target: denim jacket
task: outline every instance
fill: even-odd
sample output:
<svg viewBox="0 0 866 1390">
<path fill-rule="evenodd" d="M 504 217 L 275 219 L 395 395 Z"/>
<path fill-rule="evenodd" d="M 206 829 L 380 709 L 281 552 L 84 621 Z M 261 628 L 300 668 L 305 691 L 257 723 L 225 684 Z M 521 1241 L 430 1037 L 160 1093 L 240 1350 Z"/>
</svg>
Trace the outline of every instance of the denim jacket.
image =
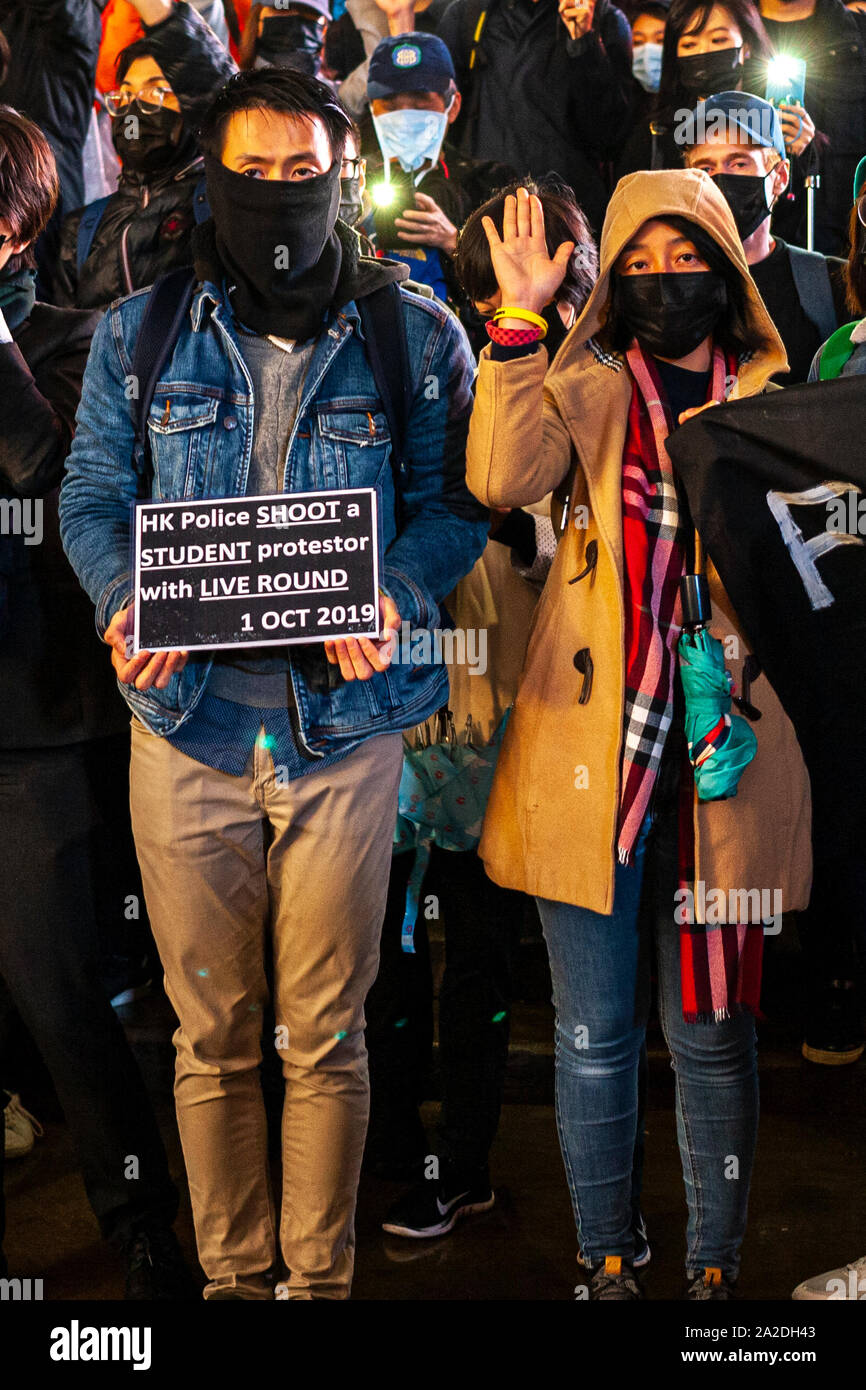
<svg viewBox="0 0 866 1390">
<path fill-rule="evenodd" d="M 487 538 L 487 514 L 466 490 L 464 452 L 472 401 L 473 360 L 463 328 L 442 305 L 401 288 L 412 380 L 400 533 L 396 529 L 389 429 L 363 345 L 356 301 L 330 314 L 314 348 L 285 457 L 284 490 L 376 486 L 379 499 L 380 584 L 414 630 L 437 626 L 440 602 L 472 567 Z M 133 467 L 133 348 L 149 291 L 143 290 L 111 305 L 94 336 L 60 503 L 61 535 L 70 562 L 96 607 L 96 628 L 102 636 L 115 612 L 131 600 L 131 519 L 138 480 Z M 154 499 L 173 500 L 245 495 L 253 437 L 254 395 L 225 293 L 206 280 L 196 288 L 189 316 L 156 388 L 148 418 Z M 347 681 L 326 661 L 322 644 L 288 647 L 301 750 L 314 758 L 353 745 L 366 737 L 410 727 L 431 714 L 448 698 L 445 666 L 409 664 L 407 657 L 366 681 Z M 119 687 L 133 712 L 154 734 L 169 735 L 189 717 L 204 691 L 212 660 L 189 661 L 163 690 Z M 394 277 L 394 267 L 369 261 L 363 293 Z"/>
</svg>

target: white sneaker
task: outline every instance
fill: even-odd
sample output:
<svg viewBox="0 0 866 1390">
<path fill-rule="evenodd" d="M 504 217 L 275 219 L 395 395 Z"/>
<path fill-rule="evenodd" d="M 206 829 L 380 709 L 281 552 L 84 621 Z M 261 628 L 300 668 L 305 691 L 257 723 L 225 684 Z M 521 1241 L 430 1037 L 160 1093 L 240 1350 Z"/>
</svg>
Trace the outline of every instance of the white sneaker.
<svg viewBox="0 0 866 1390">
<path fill-rule="evenodd" d="M 4 1150 L 6 1159 L 20 1158 L 30 1153 L 34 1147 L 35 1137 L 42 1137 L 44 1132 L 39 1122 L 21 1104 L 19 1095 L 13 1093 L 4 1113 L 5 1121 L 5 1131 Z"/>
<path fill-rule="evenodd" d="M 791 1299 L 801 1301 L 831 1300 L 866 1301 L 866 1255 L 845 1267 L 835 1269 L 802 1282 L 793 1292 Z"/>
</svg>

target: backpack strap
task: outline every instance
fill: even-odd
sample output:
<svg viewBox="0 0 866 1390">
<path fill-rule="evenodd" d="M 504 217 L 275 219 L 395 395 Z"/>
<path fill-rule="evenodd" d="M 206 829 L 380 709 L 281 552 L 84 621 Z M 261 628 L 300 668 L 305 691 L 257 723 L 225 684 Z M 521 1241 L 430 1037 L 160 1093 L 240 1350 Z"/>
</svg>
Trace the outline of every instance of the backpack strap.
<svg viewBox="0 0 866 1390">
<path fill-rule="evenodd" d="M 410 367 L 402 295 L 397 283 L 392 282 L 357 300 L 364 336 L 366 353 L 391 434 L 391 465 L 395 497 L 395 513 L 399 530 L 402 514 L 402 485 L 406 477 L 405 456 L 410 408 Z"/>
<path fill-rule="evenodd" d="M 79 274 L 89 254 L 93 241 L 111 195 L 107 195 L 88 204 L 83 208 L 79 222 L 76 247 L 76 266 Z"/>
<path fill-rule="evenodd" d="M 206 178 L 204 174 L 195 186 L 193 198 L 193 210 L 194 220 L 197 225 L 209 219 L 211 214 L 207 196 Z"/>
<path fill-rule="evenodd" d="M 855 346 L 851 339 L 858 320 L 838 328 L 827 340 L 820 352 L 819 373 L 819 380 L 823 381 L 836 379 L 840 374 L 844 366 L 854 352 Z"/>
<path fill-rule="evenodd" d="M 134 416 L 135 438 L 132 462 L 139 478 L 139 498 L 150 498 L 153 470 L 148 448 L 147 421 L 150 407 L 161 372 L 172 353 L 181 329 L 184 318 L 188 314 L 197 277 L 190 267 L 181 267 L 159 277 L 151 288 L 134 346 L 131 370 L 132 379 L 137 385 L 138 393 L 134 400 Z"/>
<path fill-rule="evenodd" d="M 836 331 L 838 323 L 827 262 L 825 256 L 786 243 L 790 258 L 791 268 L 799 299 L 804 312 L 820 334 L 822 342 L 830 338 Z"/>
</svg>

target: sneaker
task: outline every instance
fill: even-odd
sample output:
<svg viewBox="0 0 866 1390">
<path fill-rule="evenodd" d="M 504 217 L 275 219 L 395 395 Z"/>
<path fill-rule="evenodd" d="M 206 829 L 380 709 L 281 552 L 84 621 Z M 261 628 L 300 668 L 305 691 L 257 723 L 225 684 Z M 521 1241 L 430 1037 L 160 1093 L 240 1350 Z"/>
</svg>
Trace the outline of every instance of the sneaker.
<svg viewBox="0 0 866 1390">
<path fill-rule="evenodd" d="M 589 1301 L 638 1301 L 644 1298 L 643 1290 L 635 1274 L 633 1261 L 619 1256 L 607 1256 L 604 1261 L 590 1267 Z"/>
<path fill-rule="evenodd" d="M 125 1297 L 126 1301 L 188 1301 L 200 1297 L 173 1230 L 168 1226 L 153 1225 L 140 1228 L 128 1242 L 125 1251 L 127 1266 Z"/>
<path fill-rule="evenodd" d="M 30 1153 L 34 1147 L 36 1137 L 42 1137 L 44 1133 L 42 1126 L 34 1116 L 22 1106 L 19 1094 L 12 1094 L 4 1113 L 5 1124 L 4 1151 L 6 1159 L 14 1159 L 23 1157 Z"/>
<path fill-rule="evenodd" d="M 792 1294 L 792 1299 L 799 1301 L 838 1301 L 842 1300 L 859 1301 L 866 1301 L 866 1255 L 843 1268 L 838 1268 L 804 1281 L 797 1286 Z"/>
<path fill-rule="evenodd" d="M 104 961 L 102 979 L 104 987 L 109 996 L 112 1007 L 119 1008 L 147 995 L 152 991 L 153 974 L 148 957 L 135 958 L 121 955 L 111 955 Z"/>
<path fill-rule="evenodd" d="M 687 1288 L 686 1299 L 692 1301 L 728 1301 L 734 1299 L 734 1284 L 716 1267 L 708 1267 L 693 1277 Z"/>
<path fill-rule="evenodd" d="M 429 1180 L 420 1183 L 392 1206 L 382 1226 L 383 1230 L 389 1234 L 418 1239 L 425 1239 L 445 1235 L 465 1216 L 490 1210 L 496 1201 L 486 1168 L 469 1180 L 442 1181 L 436 1182 Z"/>
<path fill-rule="evenodd" d="M 849 1065 L 857 1061 L 866 1049 L 866 1044 L 859 1016 L 858 992 L 854 981 L 833 980 L 821 990 L 810 1014 L 801 1053 L 805 1059 L 820 1065 L 831 1066 Z"/>
</svg>

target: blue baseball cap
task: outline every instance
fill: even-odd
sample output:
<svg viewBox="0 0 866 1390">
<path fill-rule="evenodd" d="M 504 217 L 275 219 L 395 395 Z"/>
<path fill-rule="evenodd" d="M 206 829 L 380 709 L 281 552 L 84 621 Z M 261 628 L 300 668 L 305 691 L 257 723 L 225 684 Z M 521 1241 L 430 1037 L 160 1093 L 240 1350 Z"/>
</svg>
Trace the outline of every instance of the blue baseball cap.
<svg viewBox="0 0 866 1390">
<path fill-rule="evenodd" d="M 702 99 L 684 121 L 675 124 L 674 137 L 677 143 L 687 146 L 705 143 L 708 138 L 726 132 L 730 143 L 741 142 L 765 148 L 775 148 L 782 159 L 788 158 L 778 111 L 771 103 L 749 92 L 726 91 Z"/>
<path fill-rule="evenodd" d="M 367 83 L 367 98 L 373 100 L 407 92 L 432 91 L 445 96 L 456 79 L 453 62 L 449 50 L 442 40 L 433 34 L 412 32 L 407 34 L 386 37 L 378 43 L 370 59 Z"/>
<path fill-rule="evenodd" d="M 866 182 L 866 155 L 859 162 L 855 171 L 853 189 L 853 201 L 856 202 L 859 196 L 862 191 L 864 182 Z"/>
</svg>

